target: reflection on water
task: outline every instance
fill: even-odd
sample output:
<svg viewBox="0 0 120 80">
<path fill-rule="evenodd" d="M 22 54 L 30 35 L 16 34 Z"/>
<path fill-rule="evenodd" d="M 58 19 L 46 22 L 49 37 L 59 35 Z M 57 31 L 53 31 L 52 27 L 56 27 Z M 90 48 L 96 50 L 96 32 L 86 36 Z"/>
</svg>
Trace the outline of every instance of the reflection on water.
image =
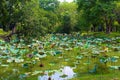
<svg viewBox="0 0 120 80">
<path fill-rule="evenodd" d="M 38 79 L 39 80 L 49 80 L 50 77 L 51 79 L 52 80 L 66 80 L 70 79 L 74 77 L 75 73 L 74 73 L 72 68 L 68 66 L 65 66 L 65 67 L 57 71 L 55 71 L 55 73 L 50 76 L 49 77 L 48 72 L 43 76 L 39 76 Z M 60 77 L 64 75 L 65 75 L 67 76 L 65 77 Z"/>
</svg>

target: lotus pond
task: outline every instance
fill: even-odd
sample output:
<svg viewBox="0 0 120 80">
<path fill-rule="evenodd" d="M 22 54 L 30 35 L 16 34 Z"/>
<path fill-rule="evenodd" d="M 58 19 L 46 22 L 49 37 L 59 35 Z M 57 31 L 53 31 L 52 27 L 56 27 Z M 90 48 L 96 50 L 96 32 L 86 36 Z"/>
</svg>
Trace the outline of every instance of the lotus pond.
<svg viewBox="0 0 120 80">
<path fill-rule="evenodd" d="M 73 35 L 61 34 L 47 34 L 46 36 L 42 37 L 38 40 L 37 39 L 33 39 L 31 43 L 27 44 L 26 43 L 23 39 L 18 39 L 20 40 L 15 39 L 9 42 L 6 42 L 2 40 L 0 40 L 0 80 L 120 80 L 120 36 L 108 37 L 101 37 L 97 36 L 97 37 L 91 35 L 89 36 L 85 36 L 78 34 Z"/>
</svg>

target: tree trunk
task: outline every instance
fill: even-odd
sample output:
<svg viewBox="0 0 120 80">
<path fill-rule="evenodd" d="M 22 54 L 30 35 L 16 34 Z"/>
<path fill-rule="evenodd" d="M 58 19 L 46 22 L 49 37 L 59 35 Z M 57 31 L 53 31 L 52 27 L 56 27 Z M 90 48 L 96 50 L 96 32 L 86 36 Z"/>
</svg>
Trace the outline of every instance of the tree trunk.
<svg viewBox="0 0 120 80">
<path fill-rule="evenodd" d="M 12 34 L 16 33 L 16 25 L 12 30 Z"/>
<path fill-rule="evenodd" d="M 106 33 L 109 34 L 112 30 L 112 23 L 113 19 L 111 18 L 112 19 L 108 19 L 105 17 L 106 30 Z"/>
<path fill-rule="evenodd" d="M 112 26 L 108 25 L 106 27 L 106 32 L 108 35 L 111 31 L 111 27 Z"/>
<path fill-rule="evenodd" d="M 92 24 L 93 26 L 93 32 L 96 32 L 96 24 Z"/>
</svg>

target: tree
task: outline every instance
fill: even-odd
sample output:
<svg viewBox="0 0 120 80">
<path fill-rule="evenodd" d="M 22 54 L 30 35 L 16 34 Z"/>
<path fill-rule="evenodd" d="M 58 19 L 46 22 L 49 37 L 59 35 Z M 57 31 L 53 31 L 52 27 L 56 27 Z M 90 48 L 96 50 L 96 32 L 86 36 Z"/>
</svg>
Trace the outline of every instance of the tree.
<svg viewBox="0 0 120 80">
<path fill-rule="evenodd" d="M 99 21 L 97 20 L 100 20 L 100 15 L 99 14 L 100 10 L 98 5 L 96 5 L 96 0 L 92 1 L 93 0 L 86 1 L 82 0 L 78 0 L 77 2 L 78 6 L 78 10 L 80 18 L 77 20 L 79 21 L 78 24 L 81 28 L 82 29 L 87 30 L 85 31 L 89 31 L 92 25 L 93 29 L 93 31 L 97 31 L 96 30 L 95 28 L 98 26 Z"/>
<path fill-rule="evenodd" d="M 39 0 L 40 6 L 42 8 L 49 11 L 54 11 L 59 5 L 59 1 L 57 0 Z"/>
<path fill-rule="evenodd" d="M 14 26 L 15 28 L 16 24 L 17 23 L 21 20 L 21 18 L 22 10 L 21 12 L 22 8 L 23 0 L 15 0 L 17 1 L 11 0 L 1 0 L 0 5 L 0 20 L 3 30 L 6 31 L 13 29 Z"/>
<path fill-rule="evenodd" d="M 16 32 L 18 36 L 24 36 L 26 38 L 31 38 L 29 37 L 33 38 L 41 36 L 39 35 L 44 35 L 46 33 L 50 33 L 55 32 L 55 31 L 54 27 L 55 29 L 57 22 L 58 19 L 56 13 L 55 15 L 55 10 L 57 7 L 59 3 L 57 0 L 45 0 L 47 1 L 43 0 L 16 0 L 18 1 L 11 0 L 7 1 L 9 0 L 2 0 L 0 4 L 0 27 L 3 28 L 4 32 L 5 31 L 13 30 L 12 31 L 13 34 L 15 30 L 15 34 Z M 11 34 L 9 35 L 7 36 L 9 36 L 13 35 Z M 42 3 L 44 3 L 44 7 L 43 5 Z M 53 5 L 54 3 L 54 7 Z"/>
<path fill-rule="evenodd" d="M 85 0 L 87 1 L 83 0 L 76 0 L 76 1 L 78 5 L 78 11 L 81 11 L 79 12 L 83 11 L 82 12 L 81 16 L 83 20 L 84 18 L 84 23 L 87 23 L 88 28 L 89 27 L 92 25 L 94 28 L 99 25 L 102 24 L 104 24 L 106 28 L 106 33 L 110 33 L 112 28 L 112 23 L 113 25 L 112 21 L 113 22 L 115 18 L 115 15 L 113 11 L 114 11 L 115 7 L 116 7 L 114 3 L 116 0 Z M 88 25 L 89 23 L 89 26 Z"/>
<path fill-rule="evenodd" d="M 55 11 L 59 19 L 58 24 L 59 24 L 57 30 L 59 32 L 65 32 L 63 33 L 67 32 L 65 33 L 70 33 L 75 30 L 75 29 L 77 22 L 76 18 L 77 16 L 77 5 L 74 3 L 62 2 L 64 3 L 60 3 L 59 8 Z"/>
<path fill-rule="evenodd" d="M 117 4 L 117 6 L 114 11 L 114 12 L 116 15 L 116 21 L 114 23 L 115 27 L 115 31 L 120 31 L 120 13 L 119 15 L 120 11 L 120 1 L 119 1 L 115 3 Z"/>
<path fill-rule="evenodd" d="M 45 24 L 47 19 L 45 18 L 47 17 L 44 17 L 46 13 L 44 10 L 39 7 L 39 1 L 37 0 L 32 0 L 26 3 L 25 4 L 25 5 L 22 9 L 24 15 L 22 15 L 22 20 L 19 24 L 17 28 L 17 30 L 18 34 L 27 38 L 27 37 L 31 38 L 29 37 L 33 38 L 38 37 L 46 32 L 46 26 L 45 28 L 46 24 Z"/>
<path fill-rule="evenodd" d="M 69 14 L 68 13 L 64 13 L 66 14 L 63 16 L 62 28 L 61 29 L 62 33 L 68 33 L 68 34 L 72 31 L 71 22 L 71 18 Z"/>
</svg>

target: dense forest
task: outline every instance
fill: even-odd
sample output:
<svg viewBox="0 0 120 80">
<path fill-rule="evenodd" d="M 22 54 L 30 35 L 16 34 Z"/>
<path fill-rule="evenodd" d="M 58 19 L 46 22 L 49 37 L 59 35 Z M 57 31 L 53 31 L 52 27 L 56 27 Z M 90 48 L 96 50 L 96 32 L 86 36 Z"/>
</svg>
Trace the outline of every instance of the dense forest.
<svg viewBox="0 0 120 80">
<path fill-rule="evenodd" d="M 13 35 L 13 33 L 15 33 L 19 36 L 30 37 L 38 37 L 47 33 L 65 33 L 82 32 L 104 32 L 108 34 L 111 32 L 119 32 L 120 30 L 120 1 L 118 0 L 73 0 L 75 1 L 70 3 L 66 2 L 62 2 L 62 3 L 57 0 L 1 0 L 0 5 L 0 28 L 1 28 L 5 31 L 11 31 Z"/>
</svg>

